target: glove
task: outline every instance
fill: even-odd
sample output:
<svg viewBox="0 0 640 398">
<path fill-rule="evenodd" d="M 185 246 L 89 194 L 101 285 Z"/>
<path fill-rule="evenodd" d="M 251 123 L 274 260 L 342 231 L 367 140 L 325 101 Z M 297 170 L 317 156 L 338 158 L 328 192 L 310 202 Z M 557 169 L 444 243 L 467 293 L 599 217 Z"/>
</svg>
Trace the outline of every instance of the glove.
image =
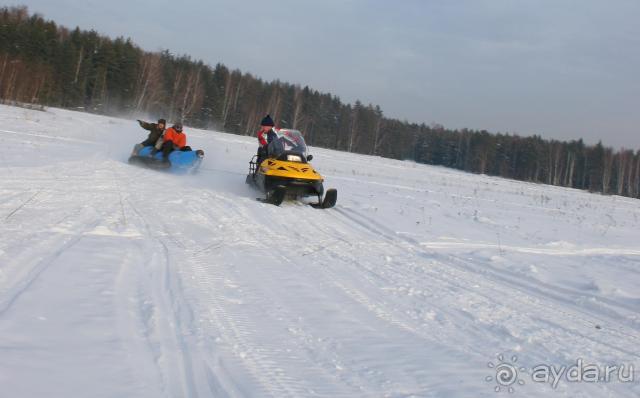
<svg viewBox="0 0 640 398">
<path fill-rule="evenodd" d="M 144 121 L 137 119 L 139 120 L 137 120 L 140 126 L 143 127 L 145 123 Z"/>
</svg>

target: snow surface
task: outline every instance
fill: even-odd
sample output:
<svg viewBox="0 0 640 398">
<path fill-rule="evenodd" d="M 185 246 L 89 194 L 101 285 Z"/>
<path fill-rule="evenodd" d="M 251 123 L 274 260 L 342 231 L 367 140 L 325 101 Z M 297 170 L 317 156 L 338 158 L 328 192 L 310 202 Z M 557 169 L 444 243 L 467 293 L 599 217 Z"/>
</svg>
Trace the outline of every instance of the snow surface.
<svg viewBox="0 0 640 398">
<path fill-rule="evenodd" d="M 230 396 L 495 397 L 495 370 L 488 367 L 501 352 L 527 369 L 539 364 L 572 365 L 579 357 L 593 364 L 636 364 L 635 382 L 587 383 L 560 382 L 556 389 L 523 377 L 524 385 L 515 384 L 514 396 L 640 397 L 637 369 L 640 365 L 640 200 L 468 174 L 437 167 L 313 148 L 314 166 L 326 177 L 326 186 L 338 188 L 338 206 L 326 211 L 287 201 L 280 208 L 255 201 L 258 194 L 243 183 L 249 159 L 256 151 L 256 139 L 186 128 L 190 144 L 206 151 L 200 173 L 183 177 L 131 166 L 125 162 L 133 145 L 146 135 L 133 121 L 53 109 L 43 112 L 0 105 L 0 397 L 223 397 Z"/>
</svg>

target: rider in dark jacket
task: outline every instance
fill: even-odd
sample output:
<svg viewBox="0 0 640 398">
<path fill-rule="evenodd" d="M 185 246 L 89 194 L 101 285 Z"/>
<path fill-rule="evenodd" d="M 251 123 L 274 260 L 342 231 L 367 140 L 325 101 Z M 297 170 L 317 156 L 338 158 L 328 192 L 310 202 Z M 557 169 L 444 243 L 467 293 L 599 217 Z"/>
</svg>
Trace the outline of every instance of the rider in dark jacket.
<svg viewBox="0 0 640 398">
<path fill-rule="evenodd" d="M 256 164 L 259 166 L 263 160 L 268 157 L 267 147 L 275 138 L 276 140 L 278 136 L 274 128 L 275 124 L 270 116 L 271 115 L 266 115 L 261 122 L 260 130 L 256 133 L 259 141 L 259 147 L 257 153 L 257 157 Z"/>
<path fill-rule="evenodd" d="M 149 134 L 146 140 L 141 143 L 142 146 L 155 146 L 162 137 L 164 133 L 166 125 L 166 119 L 159 119 L 157 123 L 150 123 L 139 120 L 138 121 L 142 128 L 149 131 Z"/>
</svg>

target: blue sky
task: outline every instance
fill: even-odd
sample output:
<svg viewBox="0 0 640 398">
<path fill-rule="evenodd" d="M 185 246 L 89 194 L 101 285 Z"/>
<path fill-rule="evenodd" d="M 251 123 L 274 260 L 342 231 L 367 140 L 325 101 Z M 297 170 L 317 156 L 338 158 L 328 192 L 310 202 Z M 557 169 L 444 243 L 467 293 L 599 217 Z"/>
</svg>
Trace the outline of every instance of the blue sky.
<svg viewBox="0 0 640 398">
<path fill-rule="evenodd" d="M 524 0 L 370 0 L 278 1 L 184 0 L 180 1 L 114 0 L 27 0 L 19 3 L 64 25 L 96 30 L 103 34 L 128 37 L 147 50 L 168 49 L 174 53 L 187 54 L 212 64 L 220 62 L 269 80 L 278 79 L 330 92 L 349 102 L 359 99 L 365 103 L 379 104 L 387 116 L 415 122 L 439 123 L 452 128 L 465 127 L 565 139 L 583 138 L 592 143 L 602 140 L 607 145 L 640 148 L 640 28 L 640 2 L 627 0 L 604 1 Z"/>
</svg>

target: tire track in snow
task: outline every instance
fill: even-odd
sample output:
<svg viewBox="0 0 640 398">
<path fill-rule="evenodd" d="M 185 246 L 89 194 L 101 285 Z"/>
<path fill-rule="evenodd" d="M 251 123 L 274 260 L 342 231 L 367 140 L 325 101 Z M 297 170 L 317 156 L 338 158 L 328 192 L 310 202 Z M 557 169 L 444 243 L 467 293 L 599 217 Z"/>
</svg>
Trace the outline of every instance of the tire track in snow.
<svg viewBox="0 0 640 398">
<path fill-rule="evenodd" d="M 83 238 L 86 233 L 92 230 L 100 224 L 100 219 L 95 219 L 89 222 L 71 236 L 55 236 L 46 242 L 46 251 L 49 252 L 51 247 L 58 247 L 50 254 L 45 256 L 30 268 L 28 272 L 11 286 L 1 291 L 0 297 L 4 296 L 0 301 L 0 318 L 9 310 L 16 301 L 38 278 L 41 274 L 47 270 L 49 266 L 67 250 L 71 248 Z M 19 257 L 11 262 L 15 263 L 18 262 L 24 264 L 30 262 Z"/>
<path fill-rule="evenodd" d="M 475 290 L 468 288 L 478 285 L 476 277 L 480 275 L 483 279 L 482 285 L 490 288 L 494 291 L 483 295 L 488 299 L 497 303 L 506 304 L 500 302 L 496 302 L 496 298 L 510 297 L 511 301 L 510 305 L 515 313 L 522 312 L 527 307 L 532 315 L 538 313 L 540 318 L 552 323 L 548 318 L 553 315 L 574 320 L 574 324 L 581 324 L 585 326 L 584 330 L 594 330 L 595 326 L 602 323 L 601 314 L 588 313 L 582 308 L 561 297 L 557 300 L 549 300 L 548 293 L 539 291 L 526 284 L 520 283 L 514 284 L 520 289 L 512 288 L 512 281 L 489 273 L 474 272 L 474 269 L 469 269 L 469 264 L 460 265 L 460 259 L 450 256 L 446 257 L 433 253 L 428 253 L 423 250 L 418 243 L 407 237 L 399 236 L 393 231 L 368 218 L 354 211 L 345 217 L 360 226 L 366 231 L 375 235 L 379 235 L 392 242 L 405 242 L 421 256 L 428 260 L 440 259 L 438 271 L 430 274 L 431 278 L 437 278 L 446 283 L 451 279 L 465 281 L 466 285 L 459 285 L 459 287 L 471 291 Z M 623 348 L 617 343 L 630 339 L 638 341 L 639 337 L 635 331 L 631 331 L 619 324 L 617 328 L 607 328 L 606 332 L 600 334 L 612 334 L 609 341 L 604 341 L 587 335 L 575 328 L 568 329 L 559 318 L 554 324 L 561 330 L 566 330 L 594 343 L 603 345 L 632 357 L 639 357 L 633 350 Z M 445 280 L 439 276 L 444 273 L 451 276 Z M 452 275 L 451 266 L 455 267 L 459 271 Z M 538 309 L 542 305 L 545 311 L 543 316 Z M 339 213 L 344 215 L 345 211 L 341 209 L 336 209 Z M 477 276 L 467 276 L 470 271 Z M 421 276 L 413 274 L 411 278 L 418 278 Z M 540 303 L 532 308 L 531 303 Z M 566 304 L 561 307 L 557 305 L 559 303 Z M 360 219 L 354 218 L 360 215 Z"/>
<path fill-rule="evenodd" d="M 35 198 L 42 192 L 42 188 L 41 190 L 35 192 L 34 194 L 21 204 L 13 210 L 10 212 L 8 214 L 5 218 L 5 221 L 8 221 L 11 217 L 30 203 L 35 200 Z"/>
<path fill-rule="evenodd" d="M 244 338 L 251 329 L 243 325 L 251 323 L 248 319 L 240 319 L 228 314 L 224 309 L 225 299 L 211 294 L 220 291 L 207 271 L 211 265 L 201 263 L 197 259 L 208 254 L 219 246 L 217 241 L 205 247 L 194 248 L 179 237 L 181 229 L 166 222 L 172 218 L 170 213 L 168 218 L 147 215 L 137 209 L 140 216 L 146 220 L 148 232 L 166 248 L 171 255 L 181 260 L 172 265 L 171 274 L 179 273 L 181 291 L 179 300 L 173 294 L 172 303 L 179 313 L 190 313 L 189 319 L 184 328 L 188 330 L 188 343 L 195 351 L 190 356 L 187 372 L 193 380 L 191 392 L 200 392 L 201 396 L 252 395 L 242 392 L 245 387 L 228 382 L 235 377 L 226 373 L 229 366 L 234 369 L 234 364 L 221 362 L 220 353 L 216 346 L 202 345 L 206 341 L 211 341 L 211 334 L 205 334 L 201 325 L 216 325 L 218 329 L 226 331 L 224 335 L 236 342 L 235 347 L 236 358 L 243 356 L 242 361 L 250 360 L 253 356 L 245 354 L 250 350 L 242 350 Z M 264 355 L 254 358 L 255 370 L 256 385 L 266 386 L 265 391 L 273 391 L 272 384 L 282 376 L 270 371 L 269 364 L 263 364 L 269 359 Z M 273 396 L 281 396 L 289 390 L 285 387 L 274 390 Z M 207 199 L 223 200 L 223 196 L 207 193 Z M 204 287 L 194 286 L 194 279 L 201 283 L 206 282 Z M 180 317 L 176 317 L 176 324 L 180 323 Z M 200 324 L 196 323 L 195 318 L 200 318 Z M 288 396 L 300 396 L 299 392 Z M 228 375 L 228 379 L 220 378 Z M 160 211 L 156 214 L 166 214 Z M 131 197 L 127 200 L 131 203 Z"/>
<path fill-rule="evenodd" d="M 182 335 L 180 307 L 182 300 L 179 286 L 172 276 L 174 266 L 171 261 L 171 254 L 168 246 L 161 237 L 154 233 L 147 217 L 138 208 L 130 198 L 123 199 L 140 221 L 145 232 L 155 244 L 143 252 L 150 253 L 151 257 L 147 259 L 144 268 L 151 283 L 147 280 L 139 286 L 151 291 L 144 292 L 150 300 L 147 304 L 148 308 L 139 308 L 139 316 L 145 327 L 144 337 L 155 357 L 155 364 L 163 381 L 163 388 L 169 396 L 180 396 L 197 397 L 198 393 L 194 382 L 189 348 Z M 177 363 L 178 369 L 177 373 L 170 368 Z"/>
<path fill-rule="evenodd" d="M 1 195 L 2 201 L 0 205 L 9 207 L 11 202 L 14 199 L 19 198 L 26 194 L 30 193 L 31 189 L 26 189 L 18 192 L 14 192 L 17 190 L 11 189 L 4 189 L 2 190 L 8 192 Z"/>
<path fill-rule="evenodd" d="M 252 269 L 250 279 L 245 275 L 233 277 L 237 270 L 215 261 L 217 252 L 231 250 L 230 246 L 247 256 L 259 246 L 259 236 L 267 236 L 275 232 L 247 221 L 252 219 L 248 212 L 237 205 L 237 201 L 214 194 L 216 202 L 209 204 L 205 199 L 212 197 L 208 193 L 203 200 L 188 205 L 199 216 L 206 215 L 206 220 L 200 223 L 212 228 L 212 233 L 220 233 L 215 227 L 222 221 L 216 217 L 221 214 L 233 218 L 234 222 L 226 224 L 223 242 L 218 241 L 203 248 L 195 247 L 188 249 L 189 243 L 181 243 L 190 253 L 191 270 L 187 273 L 198 286 L 199 294 L 194 294 L 205 308 L 197 311 L 201 315 L 209 313 L 208 322 L 216 326 L 220 333 L 219 339 L 230 348 L 234 358 L 243 365 L 257 385 L 262 386 L 264 393 L 273 396 L 298 396 L 311 394 L 310 388 L 314 389 L 313 393 L 325 396 L 349 396 L 358 391 L 353 382 L 346 392 L 338 385 L 327 382 L 325 387 L 305 386 L 305 382 L 317 381 L 319 377 L 332 380 L 340 377 L 331 359 L 319 357 L 309 358 L 309 353 L 319 354 L 321 350 L 314 345 L 310 346 L 312 332 L 299 324 L 290 324 L 290 320 L 299 318 L 300 314 L 289 312 L 287 303 L 281 301 L 278 292 L 272 292 L 266 287 L 284 283 L 283 275 L 277 274 L 272 266 L 267 273 L 258 266 Z M 262 335 L 256 333 L 260 330 L 250 313 L 235 310 L 240 305 L 223 296 L 221 292 L 228 291 L 229 286 L 242 286 L 242 303 L 251 303 L 249 308 L 263 308 L 273 323 L 289 331 L 286 349 L 280 344 L 262 341 Z M 261 256 L 261 263 L 291 262 L 287 257 L 265 252 Z M 310 372 L 306 378 L 287 374 L 293 370 Z M 268 335 L 278 336 L 277 332 Z M 268 282 L 273 279 L 279 282 Z"/>
<path fill-rule="evenodd" d="M 264 342 L 257 345 L 255 340 L 258 327 L 246 313 L 228 310 L 234 305 L 217 292 L 224 291 L 226 286 L 239 284 L 231 279 L 230 270 L 225 269 L 214 263 L 220 272 L 212 272 L 212 263 L 210 254 L 200 249 L 193 249 L 190 264 L 192 268 L 190 274 L 195 276 L 200 292 L 197 297 L 205 298 L 205 308 L 209 308 L 210 321 L 217 325 L 221 332 L 220 338 L 230 347 L 236 359 L 240 361 L 258 385 L 264 389 L 264 393 L 276 397 L 296 397 L 310 394 L 308 388 L 303 385 L 302 381 L 287 374 L 283 368 L 291 367 L 293 363 L 300 362 L 294 367 L 309 366 L 300 359 L 296 359 L 289 353 L 284 352 L 282 347 L 270 346 Z M 212 205 L 203 205 L 198 213 L 210 217 L 209 225 L 215 225 L 215 214 L 228 214 L 230 210 L 236 213 L 234 226 L 225 235 L 225 240 L 243 241 L 237 247 L 240 251 L 243 246 L 250 250 L 256 247 L 258 241 L 250 236 L 258 232 L 247 222 L 240 223 L 239 220 L 249 220 L 248 215 L 240 211 L 235 202 L 223 196 L 215 195 L 216 202 Z M 253 302 L 264 301 L 267 297 L 257 291 L 257 287 L 243 286 L 243 301 Z M 279 364 L 283 357 L 287 357 L 285 363 Z M 225 246 L 217 248 L 224 250 Z"/>
<path fill-rule="evenodd" d="M 400 270 L 396 268 L 389 268 L 387 273 L 382 274 L 367 266 L 368 260 L 356 257 L 354 250 L 354 245 L 350 244 L 347 248 L 338 244 L 325 247 L 325 253 L 317 253 L 327 255 L 331 260 L 323 264 L 322 270 L 333 284 L 339 288 L 349 297 L 375 316 L 387 322 L 392 326 L 411 333 L 421 338 L 434 343 L 441 343 L 441 335 L 450 335 L 455 334 L 455 330 L 442 324 L 430 324 L 428 329 L 424 324 L 415 325 L 416 319 L 407 318 L 407 313 L 399 313 L 397 308 L 390 308 L 391 304 L 402 305 L 398 302 L 389 303 L 383 293 L 386 288 L 380 286 L 402 286 L 407 284 L 406 280 L 402 281 L 395 280 L 389 276 L 395 274 L 400 275 Z M 342 265 L 351 265 L 354 269 L 359 271 L 359 275 L 347 278 L 345 274 L 346 269 L 341 266 L 339 270 L 334 269 L 336 260 Z M 448 286 L 463 289 L 463 285 L 454 282 L 455 279 L 448 279 L 437 277 L 442 286 Z M 394 245 L 387 243 L 383 243 L 387 253 L 394 254 Z M 479 354 L 483 354 L 472 345 L 467 345 L 465 350 Z M 372 244 L 368 242 L 358 249 L 369 251 L 372 249 Z M 318 223 L 317 227 L 327 234 L 332 234 L 331 230 L 325 229 Z M 414 273 L 412 279 L 424 278 L 424 274 Z M 376 289 L 373 294 L 364 292 L 367 286 L 371 289 Z M 357 283 L 346 283 L 349 279 L 360 278 Z M 423 293 L 429 284 L 424 284 L 421 290 L 417 289 Z M 434 326 L 439 329 L 440 333 L 433 333 Z M 451 313 L 441 308 L 442 313 Z"/>
<path fill-rule="evenodd" d="M 245 368 L 269 396 L 278 397 L 295 397 L 304 395 L 308 392 L 299 385 L 298 381 L 279 371 L 274 358 L 281 357 L 282 353 L 273 347 L 257 347 L 252 341 L 252 336 L 258 328 L 246 315 L 238 312 L 232 313 L 226 309 L 230 304 L 213 292 L 222 290 L 223 286 L 231 281 L 225 276 L 216 276 L 205 271 L 211 267 L 209 261 L 203 261 L 196 257 L 192 260 L 193 273 L 200 286 L 200 297 L 205 297 L 204 305 L 209 308 L 208 313 L 214 324 L 218 326 L 221 333 L 221 337 L 228 345 L 236 357 L 240 359 Z M 251 295 L 250 291 L 243 289 L 244 295 Z M 250 301 L 250 296 L 244 299 Z"/>
<path fill-rule="evenodd" d="M 341 292 L 341 296 L 364 305 L 367 309 L 375 312 L 374 316 L 388 320 L 392 328 L 401 331 L 407 331 L 417 334 L 429 341 L 437 344 L 437 339 L 419 332 L 415 328 L 399 319 L 383 311 L 358 290 L 347 286 L 340 281 L 347 279 L 345 274 L 329 273 L 327 269 L 331 268 L 329 264 L 321 263 L 317 266 L 301 269 L 299 267 L 291 272 L 301 272 L 304 276 L 312 271 L 314 284 L 330 291 Z M 322 230 L 308 230 L 304 227 L 313 227 L 315 218 L 312 214 L 322 218 L 321 213 L 306 206 L 300 206 L 294 205 L 292 211 L 297 211 L 309 217 L 305 223 L 295 230 L 295 236 L 313 236 L 313 242 L 330 242 L 322 245 L 322 251 L 328 246 L 337 246 L 336 242 L 350 244 L 347 240 L 328 233 L 327 238 L 323 240 Z M 355 388 L 362 388 L 373 381 L 365 378 L 353 369 L 349 369 L 349 363 L 353 361 L 348 357 L 341 357 L 332 351 L 333 357 L 325 357 L 322 361 L 326 364 L 332 364 L 335 370 L 336 362 L 351 379 L 345 383 Z M 286 231 L 286 225 L 280 225 L 276 222 L 268 227 L 262 223 L 252 228 L 258 229 L 257 236 L 271 236 Z M 292 264 L 305 261 L 304 256 L 310 255 L 308 250 L 298 256 L 294 254 L 301 248 L 297 247 L 289 251 L 295 256 L 291 257 L 282 254 L 278 256 L 284 262 Z M 363 329 L 370 331 L 373 326 L 368 316 L 362 317 L 363 313 L 357 312 L 352 314 L 353 321 L 362 322 Z M 381 323 L 376 328 L 379 337 L 389 331 L 385 325 L 380 331 Z M 280 246 L 289 239 L 284 234 L 280 240 Z M 286 247 L 280 247 L 279 253 L 288 253 Z M 339 265 L 347 265 L 350 261 L 345 262 L 339 257 Z M 312 335 L 312 331 L 303 331 L 301 335 Z M 323 351 L 316 347 L 310 350 L 317 353 Z M 382 385 L 370 391 L 377 391 L 381 393 Z M 313 252 L 317 253 L 321 251 L 314 247 Z M 360 395 L 363 391 L 356 389 Z M 273 211 L 286 211 L 277 209 Z M 337 305 L 341 301 L 335 301 Z M 333 294 L 328 297 L 334 298 Z M 266 209 L 273 209 L 271 206 Z M 336 377 L 340 378 L 339 373 Z"/>
<path fill-rule="evenodd" d="M 131 367 L 142 384 L 148 386 L 147 390 L 155 388 L 166 393 L 167 387 L 165 378 L 157 362 L 158 356 L 149 335 L 152 330 L 151 324 L 153 313 L 152 301 L 147 293 L 146 284 L 147 280 L 141 263 L 145 263 L 145 244 L 141 242 L 136 245 L 137 253 L 134 257 L 129 253 L 122 263 L 115 282 L 115 294 L 117 318 L 116 326 L 125 346 L 126 350 L 129 354 L 128 358 Z"/>
<path fill-rule="evenodd" d="M 550 361 L 549 355 L 562 355 L 561 361 L 575 360 L 576 356 L 582 357 L 594 355 L 601 360 L 607 361 L 611 352 L 617 352 L 623 356 L 619 357 L 632 362 L 636 362 L 639 356 L 633 347 L 627 344 L 620 345 L 625 341 L 622 337 L 612 336 L 616 334 L 615 330 L 604 339 L 595 337 L 596 329 L 588 328 L 586 333 L 577 329 L 567 327 L 566 319 L 576 318 L 574 313 L 561 310 L 554 314 L 556 321 L 550 320 L 547 311 L 549 307 L 542 303 L 538 299 L 525 296 L 509 308 L 509 316 L 519 318 L 510 322 L 519 325 L 538 325 L 538 321 L 548 327 L 540 330 L 546 334 L 540 335 L 537 344 L 543 342 L 546 347 L 547 356 L 537 348 L 533 356 L 529 351 L 526 358 L 534 363 L 537 361 Z M 522 332 L 513 333 L 512 328 L 505 329 L 503 325 L 496 329 L 485 324 L 478 330 L 468 329 L 469 321 L 464 321 L 466 326 L 462 329 L 456 326 L 455 316 L 447 316 L 448 319 L 454 319 L 454 323 L 449 326 L 453 327 L 436 334 L 441 338 L 447 336 L 457 346 L 466 347 L 467 352 L 477 354 L 469 358 L 475 358 L 480 362 L 492 353 L 477 351 L 477 341 L 481 341 L 486 345 L 488 341 L 495 340 L 491 345 L 498 350 L 510 341 L 501 338 L 504 333 L 518 341 Z M 458 281 L 463 283 L 456 282 L 459 287 L 466 290 L 465 295 L 469 295 L 469 288 L 473 289 L 474 284 L 478 287 L 482 285 L 498 293 L 508 296 L 514 295 L 499 284 L 483 281 L 478 284 L 478 279 L 469 276 L 464 270 L 451 273 L 451 267 L 445 263 L 435 262 L 436 268 L 429 274 L 419 276 L 428 268 L 420 269 L 420 273 L 411 273 L 410 280 L 414 282 L 414 286 L 423 286 L 431 283 L 427 281 L 421 283 L 422 278 L 436 279 L 444 286 L 451 285 L 452 281 Z M 373 307 L 374 313 L 380 313 L 393 324 L 397 323 L 396 307 L 388 307 L 393 309 L 385 310 L 389 304 L 382 291 L 377 291 L 374 295 L 381 304 Z M 604 387 L 612 392 L 616 391 L 621 394 L 626 393 L 621 385 L 610 384 Z M 501 304 L 495 300 L 498 296 L 488 292 L 482 293 L 482 297 L 489 302 Z M 363 302 L 365 307 L 372 306 L 365 292 L 355 296 Z M 407 262 L 396 263 L 388 272 L 397 274 L 401 272 L 396 266 Z M 332 250 L 349 252 L 350 248 L 330 246 Z M 338 277 L 344 281 L 348 281 L 342 268 Z M 577 353 L 570 352 L 571 348 L 580 347 L 581 351 Z M 418 327 L 415 332 L 419 335 L 425 334 Z M 437 300 L 440 304 L 439 311 L 446 310 L 442 307 L 442 300 Z M 363 228 L 367 233 L 371 233 L 372 228 Z M 460 337 L 456 337 L 461 330 L 465 331 Z M 522 341 L 518 346 L 526 345 L 526 341 Z M 335 227 L 327 233 L 335 233 Z M 469 334 L 477 336 L 469 340 Z M 591 351 L 585 351 L 585 347 L 591 347 Z M 471 313 L 476 314 L 477 310 L 471 309 Z M 556 342 L 564 345 L 555 347 Z M 593 342 L 585 346 L 585 341 Z M 538 305 L 538 307 L 531 307 L 531 304 Z M 591 335 L 587 334 L 590 329 L 592 331 Z M 402 243 L 397 247 L 405 247 Z M 529 332 L 525 327 L 525 335 Z M 358 283 L 358 288 L 364 286 Z M 360 261 L 353 261 L 359 265 Z M 538 330 L 539 326 L 531 330 Z M 526 314 L 530 311 L 534 314 Z M 581 317 L 579 321 L 585 321 Z M 391 235 L 387 236 L 393 240 Z M 605 347 L 612 351 L 607 351 Z M 411 247 L 406 248 L 410 251 Z"/>
</svg>

